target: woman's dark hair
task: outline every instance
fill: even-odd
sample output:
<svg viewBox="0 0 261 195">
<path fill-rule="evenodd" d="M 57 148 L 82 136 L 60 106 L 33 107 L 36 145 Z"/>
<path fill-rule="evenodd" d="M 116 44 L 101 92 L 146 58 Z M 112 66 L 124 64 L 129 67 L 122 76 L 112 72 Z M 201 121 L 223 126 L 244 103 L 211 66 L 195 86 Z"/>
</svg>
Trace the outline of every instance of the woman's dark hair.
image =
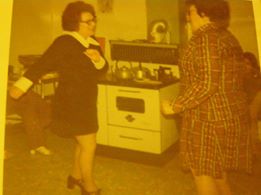
<svg viewBox="0 0 261 195">
<path fill-rule="evenodd" d="M 188 7 L 192 5 L 194 5 L 197 9 L 198 14 L 202 16 L 202 14 L 203 14 L 208 17 L 209 17 L 210 21 L 214 22 L 219 26 L 223 28 L 227 28 L 229 26 L 230 14 L 230 10 L 228 2 L 225 0 L 186 0 L 186 6 Z"/>
<path fill-rule="evenodd" d="M 77 1 L 68 4 L 65 9 L 62 16 L 62 28 L 67 31 L 73 31 L 78 30 L 79 24 L 80 18 L 81 20 L 81 15 L 83 12 L 87 12 L 91 13 L 94 17 L 96 17 L 94 8 L 93 7 L 93 6 L 82 1 Z"/>
<path fill-rule="evenodd" d="M 248 59 L 250 61 L 252 68 L 253 68 L 260 71 L 260 67 L 258 63 L 258 61 L 256 57 L 253 53 L 249 52 L 244 52 L 244 54 L 243 54 L 245 59 Z"/>
</svg>

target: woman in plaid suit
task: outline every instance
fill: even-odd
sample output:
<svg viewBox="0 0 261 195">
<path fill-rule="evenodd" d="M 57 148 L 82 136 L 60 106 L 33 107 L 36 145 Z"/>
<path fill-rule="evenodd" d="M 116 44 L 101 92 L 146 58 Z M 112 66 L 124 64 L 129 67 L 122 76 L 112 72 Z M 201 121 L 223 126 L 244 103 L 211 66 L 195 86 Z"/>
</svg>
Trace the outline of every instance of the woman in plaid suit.
<svg viewBox="0 0 261 195">
<path fill-rule="evenodd" d="M 167 100 L 162 102 L 162 112 L 165 114 L 172 114 L 181 113 L 183 118 L 180 142 L 182 159 L 184 168 L 188 168 L 192 171 L 199 194 L 210 195 L 215 194 L 230 195 L 231 191 L 226 179 L 226 172 L 229 170 L 243 170 L 251 173 L 251 167 L 252 159 L 249 114 L 247 103 L 246 95 L 243 88 L 243 71 L 244 67 L 243 52 L 239 43 L 235 37 L 227 29 L 229 22 L 230 12 L 228 3 L 224 0 L 217 0 L 213 1 L 205 0 L 187 0 L 187 19 L 191 26 L 193 34 L 182 54 L 180 58 L 181 91 L 178 97 L 174 100 Z"/>
</svg>

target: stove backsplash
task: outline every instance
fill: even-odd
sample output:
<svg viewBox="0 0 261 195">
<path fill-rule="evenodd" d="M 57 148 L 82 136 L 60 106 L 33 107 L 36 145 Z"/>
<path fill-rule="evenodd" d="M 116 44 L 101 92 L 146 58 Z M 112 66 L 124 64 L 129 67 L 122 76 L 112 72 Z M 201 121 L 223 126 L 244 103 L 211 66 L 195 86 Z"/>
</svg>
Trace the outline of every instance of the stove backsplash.
<svg viewBox="0 0 261 195">
<path fill-rule="evenodd" d="M 120 61 L 118 60 L 125 61 L 134 61 L 138 62 L 157 63 L 173 65 L 176 65 L 178 61 L 178 45 L 162 44 L 148 43 L 144 43 L 125 41 L 118 41 L 110 40 L 111 55 L 111 59 L 113 60 Z"/>
<path fill-rule="evenodd" d="M 173 76 L 179 78 L 178 59 L 179 49 L 178 45 L 162 44 L 146 43 L 142 42 L 142 43 L 138 42 L 124 41 L 110 40 L 110 52 L 113 63 L 110 70 L 111 72 L 115 72 L 116 63 L 118 67 L 124 66 L 130 68 L 137 67 L 141 64 L 150 70 L 152 76 L 155 76 L 155 71 L 161 67 L 165 67 L 170 68 Z"/>
</svg>

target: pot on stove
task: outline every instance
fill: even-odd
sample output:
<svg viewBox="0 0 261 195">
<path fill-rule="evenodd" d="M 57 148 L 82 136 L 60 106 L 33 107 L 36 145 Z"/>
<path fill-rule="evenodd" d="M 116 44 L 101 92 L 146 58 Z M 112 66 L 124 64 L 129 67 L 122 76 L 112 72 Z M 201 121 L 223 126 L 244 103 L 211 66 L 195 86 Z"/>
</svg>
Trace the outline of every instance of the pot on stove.
<svg viewBox="0 0 261 195">
<path fill-rule="evenodd" d="M 160 66 L 158 70 L 158 80 L 162 81 L 163 82 L 168 81 L 172 79 L 172 73 L 170 68 L 166 67 L 164 67 Z"/>
<path fill-rule="evenodd" d="M 135 79 L 140 80 L 142 80 L 148 78 L 150 76 L 150 72 L 149 69 L 142 67 L 140 63 L 139 66 L 134 68 L 133 67 L 133 71 Z"/>
</svg>

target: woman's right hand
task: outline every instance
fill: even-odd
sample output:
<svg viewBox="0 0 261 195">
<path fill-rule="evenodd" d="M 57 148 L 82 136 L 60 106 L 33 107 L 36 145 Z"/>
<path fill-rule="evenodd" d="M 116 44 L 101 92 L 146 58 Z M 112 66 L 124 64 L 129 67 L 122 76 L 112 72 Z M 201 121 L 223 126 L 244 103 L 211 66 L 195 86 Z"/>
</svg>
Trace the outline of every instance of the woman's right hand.
<svg viewBox="0 0 261 195">
<path fill-rule="evenodd" d="M 9 94 L 12 98 L 17 99 L 19 99 L 25 92 L 20 89 L 19 88 L 15 86 L 11 86 L 9 89 Z"/>
<path fill-rule="evenodd" d="M 99 51 L 95 49 L 86 49 L 86 52 L 85 50 L 84 54 L 89 57 L 92 61 L 97 62 L 99 62 L 101 58 L 101 55 Z"/>
<path fill-rule="evenodd" d="M 172 115 L 176 113 L 174 112 L 173 109 L 171 105 L 171 101 L 169 100 L 162 100 L 161 103 L 161 110 L 162 114 L 167 115 Z"/>
</svg>

